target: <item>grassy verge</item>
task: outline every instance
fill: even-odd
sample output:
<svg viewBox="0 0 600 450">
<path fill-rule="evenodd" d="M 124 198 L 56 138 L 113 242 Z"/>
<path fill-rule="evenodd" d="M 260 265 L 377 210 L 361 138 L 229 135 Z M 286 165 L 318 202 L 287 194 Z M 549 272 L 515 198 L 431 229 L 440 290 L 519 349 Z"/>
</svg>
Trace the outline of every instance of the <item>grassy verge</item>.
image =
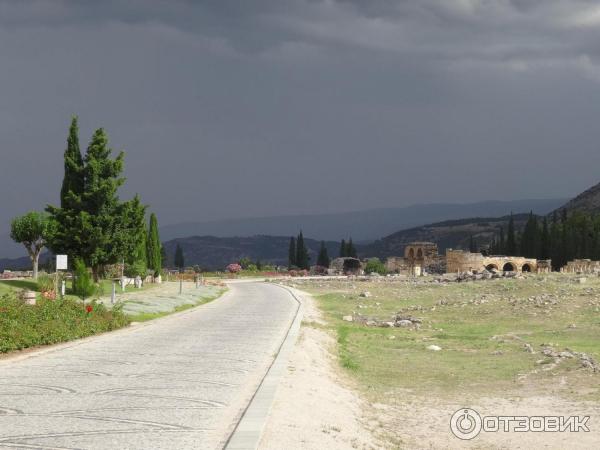
<svg viewBox="0 0 600 450">
<path fill-rule="evenodd" d="M 563 379 L 564 394 L 594 399 L 600 398 L 598 375 L 583 368 L 577 358 L 561 360 L 559 364 L 542 353 L 543 348 L 550 347 L 558 352 L 566 349 L 587 354 L 600 361 L 600 278 L 590 278 L 582 285 L 564 274 L 517 279 L 445 284 L 384 279 L 376 281 L 293 281 L 297 286 L 313 294 L 337 338 L 340 363 L 359 383 L 373 400 L 381 400 L 402 391 L 440 395 L 488 394 L 532 386 L 555 385 L 554 379 Z M 341 320 L 346 315 L 361 315 L 387 321 L 396 313 L 422 319 L 420 328 L 379 328 Z M 441 347 L 440 351 L 427 350 L 431 344 Z M 360 297 L 367 290 L 372 296 Z M 534 352 L 527 351 L 526 344 L 530 345 Z"/>
</svg>

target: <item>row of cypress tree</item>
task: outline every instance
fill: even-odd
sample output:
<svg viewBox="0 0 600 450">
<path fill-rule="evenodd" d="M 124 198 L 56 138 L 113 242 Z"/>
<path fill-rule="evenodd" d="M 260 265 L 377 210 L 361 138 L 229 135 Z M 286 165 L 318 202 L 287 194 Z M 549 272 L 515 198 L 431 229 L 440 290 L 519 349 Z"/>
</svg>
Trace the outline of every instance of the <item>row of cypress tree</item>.
<svg viewBox="0 0 600 450">
<path fill-rule="evenodd" d="M 308 250 L 305 245 L 302 231 L 301 230 L 296 238 L 291 237 L 289 246 L 288 257 L 288 263 L 290 269 L 294 267 L 307 270 L 310 268 Z"/>
<path fill-rule="evenodd" d="M 64 174 L 60 198 L 60 206 L 48 205 L 46 209 L 55 225 L 48 243 L 49 248 L 55 253 L 68 254 L 72 260 L 79 259 L 92 269 L 95 281 L 99 279 L 104 266 L 124 261 L 130 275 L 145 275 L 148 267 L 157 275 L 162 267 L 162 257 L 157 218 L 153 213 L 150 217 L 149 228 L 146 221 L 146 206 L 142 204 L 138 194 L 132 200 L 120 201 L 117 190 L 124 184 L 125 180 L 122 176 L 125 153 L 121 152 L 112 159 L 112 150 L 108 144 L 108 137 L 104 129 L 100 128 L 95 131 L 84 156 L 81 151 L 79 141 L 78 118 L 72 117 L 64 160 Z"/>
<path fill-rule="evenodd" d="M 554 270 L 558 270 L 571 260 L 585 258 L 596 260 L 600 260 L 600 216 L 580 211 L 567 212 L 564 208 L 560 213 L 554 212 L 550 220 L 546 217 L 540 217 L 530 213 L 527 222 L 521 232 L 516 231 L 512 214 L 509 223 L 506 238 L 502 228 L 490 247 L 490 253 L 541 259 L 552 259 L 552 266 Z"/>
<path fill-rule="evenodd" d="M 349 257 L 356 258 L 357 256 L 357 251 L 353 243 L 351 236 L 348 241 L 347 243 L 343 238 L 341 242 L 339 256 L 342 257 Z"/>
</svg>

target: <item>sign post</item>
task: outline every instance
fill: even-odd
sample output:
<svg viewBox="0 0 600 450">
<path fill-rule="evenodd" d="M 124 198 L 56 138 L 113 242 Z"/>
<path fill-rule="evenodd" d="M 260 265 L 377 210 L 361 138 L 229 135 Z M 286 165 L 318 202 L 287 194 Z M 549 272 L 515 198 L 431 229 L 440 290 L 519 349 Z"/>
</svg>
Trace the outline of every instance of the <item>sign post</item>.
<svg viewBox="0 0 600 450">
<path fill-rule="evenodd" d="M 58 287 L 59 271 L 62 270 L 66 271 L 68 268 L 68 255 L 56 255 L 55 274 L 55 293 L 58 294 Z M 64 280 L 61 284 L 61 297 L 64 297 L 65 293 L 65 287 Z"/>
</svg>

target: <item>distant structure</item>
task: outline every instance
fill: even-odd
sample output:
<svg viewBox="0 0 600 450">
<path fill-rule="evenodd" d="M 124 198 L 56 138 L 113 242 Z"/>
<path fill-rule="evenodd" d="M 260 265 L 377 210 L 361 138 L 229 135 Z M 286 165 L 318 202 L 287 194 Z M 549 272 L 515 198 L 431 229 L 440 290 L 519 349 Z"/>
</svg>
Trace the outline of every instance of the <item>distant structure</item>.
<svg viewBox="0 0 600 450">
<path fill-rule="evenodd" d="M 438 254 L 438 248 L 436 244 L 431 242 L 409 242 L 405 248 L 403 257 L 389 257 L 386 261 L 386 267 L 389 272 L 414 276 L 419 276 L 428 273 L 436 273 L 481 272 L 485 270 L 499 272 L 523 272 L 546 273 L 551 271 L 551 261 L 520 257 L 513 257 L 498 255 L 485 256 L 479 253 L 472 253 L 468 251 L 447 249 L 445 256 Z"/>
<path fill-rule="evenodd" d="M 571 261 L 567 262 L 567 265 L 561 268 L 561 272 L 566 273 L 577 273 L 596 274 L 600 273 L 600 261 L 595 261 L 588 259 L 578 259 Z"/>
<path fill-rule="evenodd" d="M 340 257 L 332 260 L 328 272 L 333 275 L 343 274 L 346 275 L 360 275 L 364 274 L 363 266 L 361 262 L 358 258 L 348 257 Z"/>
<path fill-rule="evenodd" d="M 544 271 L 550 270 L 546 260 L 541 264 L 536 259 L 513 256 L 504 256 L 498 255 L 484 256 L 479 253 L 472 253 L 467 251 L 459 250 L 447 249 L 446 254 L 446 258 L 447 272 L 451 273 L 460 272 L 481 272 L 485 270 L 500 272 L 538 272 L 540 268 Z"/>
</svg>

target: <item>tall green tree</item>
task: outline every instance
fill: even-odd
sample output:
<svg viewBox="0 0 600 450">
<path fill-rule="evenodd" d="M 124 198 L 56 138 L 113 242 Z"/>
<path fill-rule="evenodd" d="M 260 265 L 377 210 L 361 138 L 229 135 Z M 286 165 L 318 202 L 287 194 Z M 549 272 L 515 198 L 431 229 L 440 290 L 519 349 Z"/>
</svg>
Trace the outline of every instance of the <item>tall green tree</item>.
<svg viewBox="0 0 600 450">
<path fill-rule="evenodd" d="M 350 236 L 348 243 L 347 242 L 346 255 L 349 257 L 356 258 L 357 256 L 357 251 L 354 245 L 351 237 Z"/>
<path fill-rule="evenodd" d="M 551 238 L 549 229 L 548 225 L 548 221 L 546 217 L 544 217 L 542 227 L 542 231 L 540 241 L 540 250 L 538 255 L 539 259 L 549 259 L 551 252 Z"/>
<path fill-rule="evenodd" d="M 61 208 L 66 208 L 72 206 L 74 201 L 77 205 L 77 200 L 83 192 L 84 188 L 84 163 L 80 149 L 78 131 L 78 120 L 77 116 L 73 116 L 69 130 L 69 134 L 67 140 L 67 147 L 64 153 L 64 175 L 60 194 Z"/>
<path fill-rule="evenodd" d="M 125 202 L 118 208 L 121 210 L 121 221 L 118 225 L 118 230 L 124 234 L 116 239 L 120 243 L 121 249 L 121 257 L 126 263 L 126 269 L 127 275 L 131 277 L 140 276 L 145 277 L 147 273 L 147 244 L 148 234 L 146 224 L 146 206 L 142 204 L 137 194 L 131 201 Z"/>
<path fill-rule="evenodd" d="M 297 254 L 296 245 L 296 241 L 295 237 L 291 237 L 290 240 L 289 248 L 288 253 L 288 268 L 290 269 L 297 266 L 297 260 L 296 262 Z"/>
<path fill-rule="evenodd" d="M 296 264 L 298 268 L 308 270 L 310 267 L 309 262 L 309 258 L 307 249 L 305 245 L 302 231 L 300 231 L 296 241 Z"/>
<path fill-rule="evenodd" d="M 469 251 L 472 253 L 477 253 L 477 246 L 474 239 L 473 235 L 470 235 L 469 247 Z"/>
<path fill-rule="evenodd" d="M 517 252 L 517 244 L 515 230 L 514 219 L 512 213 L 511 213 L 508 225 L 507 237 L 506 242 L 506 254 L 509 256 L 515 256 Z"/>
<path fill-rule="evenodd" d="M 339 257 L 347 257 L 347 248 L 346 244 L 345 239 L 342 239 L 341 242 L 339 254 Z"/>
<path fill-rule="evenodd" d="M 92 268 L 94 280 L 98 280 L 103 265 L 117 262 L 124 254 L 124 248 L 129 246 L 126 219 L 123 212 L 127 207 L 119 201 L 117 190 L 126 181 L 122 176 L 125 155 L 121 151 L 115 159 L 111 158 L 112 150 L 108 145 L 108 137 L 101 127 L 94 134 L 88 147 L 84 160 L 84 189 L 80 196 L 70 190 L 69 204 L 65 209 L 51 206 L 47 208 L 58 226 L 51 240 L 51 249 L 57 253 L 67 253 L 73 257 L 82 259 L 88 267 Z"/>
<path fill-rule="evenodd" d="M 174 257 L 174 263 L 177 268 L 181 270 L 185 267 L 185 260 L 183 250 L 179 244 L 178 242 L 177 244 Z"/>
<path fill-rule="evenodd" d="M 154 276 L 158 276 L 162 269 L 161 244 L 159 234 L 159 229 L 156 215 L 153 212 L 150 216 L 149 226 L 147 240 L 147 266 L 154 272 Z"/>
<path fill-rule="evenodd" d="M 52 223 L 47 214 L 33 211 L 21 216 L 13 219 L 11 225 L 11 238 L 16 242 L 24 245 L 32 262 L 34 280 L 38 279 L 39 258 L 41 253 L 52 233 Z"/>
<path fill-rule="evenodd" d="M 317 260 L 317 265 L 319 266 L 328 268 L 330 264 L 330 259 L 328 255 L 327 249 L 324 241 L 322 241 Z"/>
</svg>

